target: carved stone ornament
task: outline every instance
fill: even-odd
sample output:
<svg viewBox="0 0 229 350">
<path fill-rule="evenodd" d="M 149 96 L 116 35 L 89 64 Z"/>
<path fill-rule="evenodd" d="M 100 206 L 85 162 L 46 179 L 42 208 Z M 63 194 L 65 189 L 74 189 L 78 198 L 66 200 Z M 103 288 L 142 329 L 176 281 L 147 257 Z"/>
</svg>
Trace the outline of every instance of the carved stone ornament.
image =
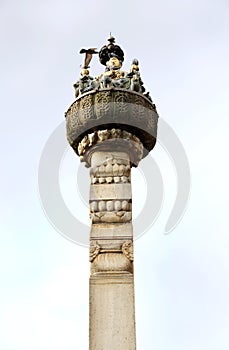
<svg viewBox="0 0 229 350">
<path fill-rule="evenodd" d="M 122 223 L 131 222 L 132 218 L 132 212 L 130 211 L 125 211 L 119 210 L 121 211 L 114 211 L 112 212 L 108 211 L 104 211 L 94 212 L 90 213 L 90 217 L 92 221 L 92 223 Z"/>
<path fill-rule="evenodd" d="M 130 183 L 131 181 L 130 170 L 131 170 L 130 163 L 129 161 L 125 161 L 124 159 L 113 158 L 103 162 L 102 164 L 95 167 L 92 167 L 90 170 L 91 184 L 120 183 Z"/>
<path fill-rule="evenodd" d="M 107 212 L 120 211 L 131 211 L 132 207 L 132 203 L 128 200 L 98 200 L 96 201 L 92 201 L 90 204 L 90 211 L 91 213 L 102 212 L 109 211 Z"/>
<path fill-rule="evenodd" d="M 129 240 L 129 241 L 124 242 L 122 246 L 122 251 L 125 256 L 131 261 L 135 260 L 134 259 L 133 252 L 133 242 Z"/>
<path fill-rule="evenodd" d="M 86 162 L 87 165 L 90 165 L 90 149 L 94 146 L 99 146 L 100 150 L 112 150 L 110 149 L 116 150 L 120 148 L 120 151 L 124 149 L 129 154 L 131 162 L 136 166 L 143 157 L 143 146 L 139 138 L 124 130 L 118 129 L 114 129 L 108 130 L 99 130 L 87 135 L 86 134 L 78 145 L 78 153 L 82 162 Z"/>
<path fill-rule="evenodd" d="M 96 258 L 99 253 L 101 248 L 100 247 L 98 243 L 94 241 L 92 241 L 90 245 L 90 262 L 93 262 L 95 258 Z"/>
<path fill-rule="evenodd" d="M 102 254 L 99 254 L 95 261 L 93 262 L 92 273 L 96 273 L 113 272 L 117 273 L 118 272 L 124 272 L 133 273 L 133 266 L 132 261 L 126 258 L 127 257 L 122 254 L 118 253 L 106 253 Z"/>
<path fill-rule="evenodd" d="M 95 142 L 92 138 L 97 137 L 96 142 L 108 140 L 114 136 L 103 135 L 102 130 L 109 130 L 116 129 L 115 133 L 117 133 L 116 138 L 119 139 L 118 130 L 125 131 L 137 137 L 143 145 L 143 158 L 153 148 L 156 142 L 158 115 L 155 106 L 145 97 L 141 94 L 137 92 L 119 88 L 108 88 L 97 91 L 91 91 L 80 96 L 76 100 L 69 108 L 66 113 L 67 133 L 67 137 L 70 144 L 78 155 L 82 152 L 84 148 Z M 83 144 L 79 145 L 82 140 Z"/>
</svg>

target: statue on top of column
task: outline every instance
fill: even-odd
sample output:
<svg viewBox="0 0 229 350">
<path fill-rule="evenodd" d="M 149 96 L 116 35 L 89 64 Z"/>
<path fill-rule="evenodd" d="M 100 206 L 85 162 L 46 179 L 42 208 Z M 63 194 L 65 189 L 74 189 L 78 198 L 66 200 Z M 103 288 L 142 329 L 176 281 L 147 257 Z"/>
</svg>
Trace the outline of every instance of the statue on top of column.
<svg viewBox="0 0 229 350">
<path fill-rule="evenodd" d="M 117 88 L 125 89 L 134 91 L 142 94 L 151 101 L 152 101 L 151 97 L 149 96 L 149 92 L 145 93 L 145 89 L 140 75 L 139 68 L 139 63 L 137 59 L 134 59 L 130 68 L 130 71 L 128 72 L 121 70 L 124 59 L 124 54 L 123 50 L 119 46 L 115 44 L 115 39 L 111 34 L 108 40 L 108 44 L 103 46 L 99 52 L 97 52 L 95 48 L 85 49 L 81 49 L 80 54 L 86 53 L 85 58 L 84 65 L 80 73 L 80 78 L 73 86 L 75 90 L 75 96 L 76 98 L 81 95 L 90 91 L 96 91 L 104 89 Z M 89 64 L 92 58 L 93 54 L 98 54 L 99 54 L 100 63 L 106 66 L 105 72 L 94 78 L 90 76 L 89 69 Z"/>
</svg>

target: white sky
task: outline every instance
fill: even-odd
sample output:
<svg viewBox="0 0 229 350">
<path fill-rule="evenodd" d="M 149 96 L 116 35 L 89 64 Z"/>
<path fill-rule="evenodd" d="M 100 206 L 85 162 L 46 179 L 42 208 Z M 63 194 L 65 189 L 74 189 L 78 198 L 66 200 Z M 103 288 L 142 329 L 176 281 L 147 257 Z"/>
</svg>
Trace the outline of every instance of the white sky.
<svg viewBox="0 0 229 350">
<path fill-rule="evenodd" d="M 87 249 L 75 245 L 60 236 L 49 223 L 40 205 L 37 184 L 37 173 L 40 156 L 45 143 L 51 133 L 64 118 L 64 112 L 74 99 L 72 84 L 77 78 L 82 58 L 77 52 L 83 47 L 102 47 L 111 31 L 126 53 L 124 69 L 128 70 L 133 57 L 139 58 L 144 83 L 154 99 L 161 117 L 171 125 L 185 147 L 190 164 L 192 176 L 191 198 L 185 215 L 175 230 L 169 235 L 163 235 L 164 226 L 171 210 L 176 194 L 176 179 L 170 159 L 159 145 L 153 151 L 154 158 L 161 170 L 165 188 L 164 205 L 157 221 L 150 231 L 135 242 L 135 275 L 137 342 L 138 349 L 175 350 L 229 350 L 229 296 L 228 179 L 228 135 L 229 49 L 228 44 L 229 22 L 229 4 L 227 0 L 123 1 L 66 1 L 2 0 L 0 5 L 1 79 L 1 195 L 0 297 L 0 350 L 37 350 L 88 349 L 88 286 L 89 266 Z M 73 179 L 79 162 L 70 150 L 63 164 L 62 173 Z M 75 204 L 76 216 L 86 211 L 85 205 L 74 192 L 65 200 Z M 141 193 L 145 191 L 144 183 L 141 179 L 141 192 L 134 186 L 135 203 L 142 201 Z M 91 75 L 96 74 L 102 67 L 92 62 Z M 63 187 L 66 181 L 63 176 L 61 180 Z"/>
</svg>

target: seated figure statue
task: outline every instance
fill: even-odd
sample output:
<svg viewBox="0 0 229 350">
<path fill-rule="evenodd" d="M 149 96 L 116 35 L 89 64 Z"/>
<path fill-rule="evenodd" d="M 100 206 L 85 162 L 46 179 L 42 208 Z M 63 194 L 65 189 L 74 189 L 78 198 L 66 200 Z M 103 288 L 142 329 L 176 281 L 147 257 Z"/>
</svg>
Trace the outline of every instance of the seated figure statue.
<svg viewBox="0 0 229 350">
<path fill-rule="evenodd" d="M 89 74 L 89 70 L 84 68 L 83 68 L 80 73 L 81 77 L 80 78 L 73 86 L 75 89 L 75 97 L 78 97 L 79 95 L 94 89 L 94 83 L 93 85 L 94 78 L 92 78 Z"/>
<path fill-rule="evenodd" d="M 108 45 L 104 45 L 99 52 L 100 63 L 106 67 L 105 72 L 94 78 L 89 75 L 89 64 L 94 53 L 97 53 L 94 48 L 88 49 L 82 49 L 79 53 L 86 53 L 84 65 L 80 73 L 80 79 L 73 85 L 75 89 L 75 97 L 77 97 L 92 90 L 97 91 L 101 89 L 118 88 L 129 90 L 142 94 L 149 100 L 152 102 L 149 92 L 145 93 L 145 88 L 142 81 L 139 70 L 139 63 L 137 59 L 134 59 L 132 62 L 129 73 L 121 70 L 124 59 L 124 53 L 120 47 L 115 44 L 115 37 L 110 36 Z"/>
<path fill-rule="evenodd" d="M 145 92 L 145 88 L 144 88 L 142 80 L 140 75 L 139 68 L 139 64 L 137 59 L 134 59 L 131 66 L 130 71 L 127 76 L 131 79 L 130 88 L 133 91 L 140 92 L 138 93 L 143 93 Z"/>
<path fill-rule="evenodd" d="M 121 71 L 120 68 L 122 67 L 122 63 L 114 54 L 106 63 L 106 68 L 105 72 L 98 77 L 100 84 L 101 88 L 107 88 L 113 86 L 115 87 L 128 88 L 130 84 L 130 79 L 126 78 L 127 74 L 125 71 Z"/>
</svg>

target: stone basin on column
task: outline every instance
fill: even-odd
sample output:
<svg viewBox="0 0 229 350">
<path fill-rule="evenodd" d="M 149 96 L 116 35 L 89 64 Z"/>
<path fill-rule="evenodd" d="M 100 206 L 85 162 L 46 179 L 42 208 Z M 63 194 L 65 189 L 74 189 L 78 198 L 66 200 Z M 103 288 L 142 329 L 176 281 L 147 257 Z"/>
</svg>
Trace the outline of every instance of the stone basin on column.
<svg viewBox="0 0 229 350">
<path fill-rule="evenodd" d="M 78 155 L 81 155 L 78 146 L 84 137 L 97 131 L 115 129 L 125 130 L 138 137 L 142 143 L 144 148 L 143 157 L 147 155 L 148 152 L 152 150 L 156 142 L 158 116 L 155 105 L 140 93 L 123 89 L 112 88 L 96 91 L 92 91 L 79 96 L 72 104 L 66 112 L 67 138 L 71 146 Z M 88 143 L 93 142 L 97 140 L 89 141 L 88 139 Z M 95 140 L 98 136 L 94 134 Z"/>
</svg>

